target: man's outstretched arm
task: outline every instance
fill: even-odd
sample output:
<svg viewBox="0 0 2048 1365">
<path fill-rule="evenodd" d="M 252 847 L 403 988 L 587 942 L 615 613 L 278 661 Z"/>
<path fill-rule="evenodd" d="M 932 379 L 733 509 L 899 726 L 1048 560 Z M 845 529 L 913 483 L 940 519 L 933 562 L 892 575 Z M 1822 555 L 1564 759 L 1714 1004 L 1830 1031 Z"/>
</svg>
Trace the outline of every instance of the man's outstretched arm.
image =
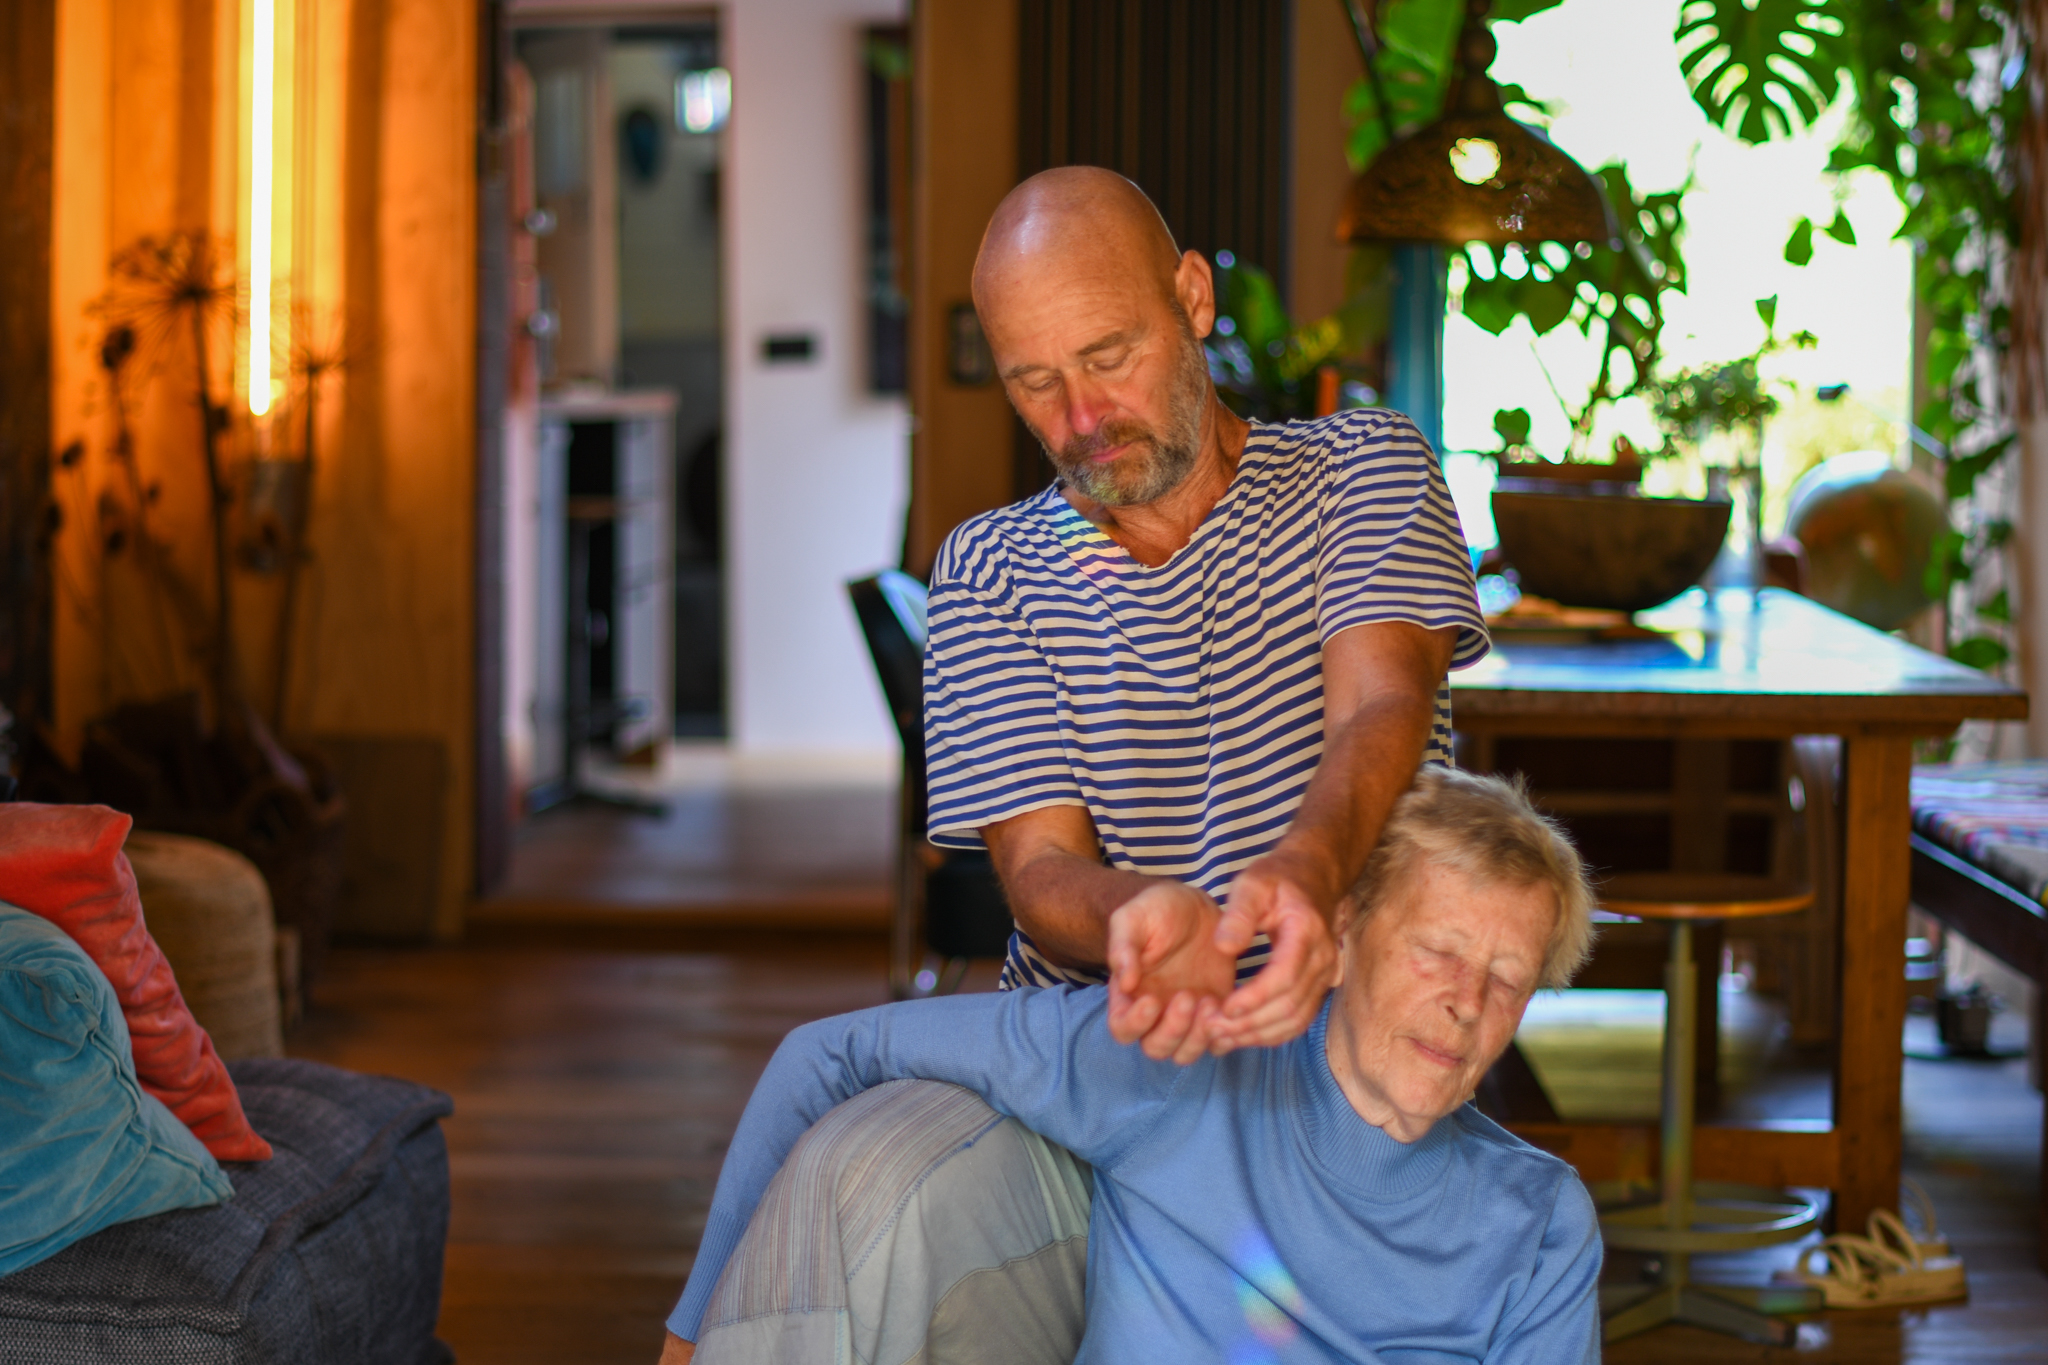
<svg viewBox="0 0 2048 1365">
<path fill-rule="evenodd" d="M 1112 1034 L 1120 1043 L 1141 1042 L 1149 1057 L 1189 1062 L 1205 1051 L 1205 1036 L 1193 1025 L 1220 1006 L 1235 981 L 1235 953 L 1217 940 L 1220 911 L 1208 895 L 1184 883 L 1109 867 L 1102 862 L 1096 829 L 1085 807 L 1060 804 L 1029 812 L 981 829 L 1017 922 L 1045 957 L 1057 965 L 1115 969 L 1122 987 L 1112 992 L 1109 1019 Z"/>
<path fill-rule="evenodd" d="M 1455 627 L 1430 629 L 1404 622 L 1379 622 L 1346 628 L 1323 645 L 1324 751 L 1289 831 L 1272 850 L 1246 867 L 1234 881 L 1226 906 L 1221 937 L 1241 948 L 1262 931 L 1273 941 L 1272 959 L 1254 978 L 1235 990 L 1206 1028 L 1213 1048 L 1279 1044 L 1305 1031 L 1339 972 L 1334 935 L 1341 904 L 1363 870 L 1393 804 L 1411 784 L 1431 735 L 1437 692 L 1446 676 L 1458 633 Z"/>
</svg>

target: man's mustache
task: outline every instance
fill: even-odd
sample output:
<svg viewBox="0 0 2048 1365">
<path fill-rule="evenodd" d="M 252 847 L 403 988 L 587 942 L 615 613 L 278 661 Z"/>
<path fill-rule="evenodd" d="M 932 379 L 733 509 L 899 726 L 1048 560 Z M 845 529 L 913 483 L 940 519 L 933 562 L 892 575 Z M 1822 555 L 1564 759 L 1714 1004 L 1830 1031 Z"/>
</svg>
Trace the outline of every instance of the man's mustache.
<svg viewBox="0 0 2048 1365">
<path fill-rule="evenodd" d="M 1061 454 L 1064 462 L 1075 465 L 1085 464 L 1103 451 L 1127 444 L 1144 444 L 1156 448 L 1158 444 L 1156 437 L 1149 427 L 1141 423 L 1106 424 L 1087 437 L 1076 435 L 1063 444 Z"/>
</svg>

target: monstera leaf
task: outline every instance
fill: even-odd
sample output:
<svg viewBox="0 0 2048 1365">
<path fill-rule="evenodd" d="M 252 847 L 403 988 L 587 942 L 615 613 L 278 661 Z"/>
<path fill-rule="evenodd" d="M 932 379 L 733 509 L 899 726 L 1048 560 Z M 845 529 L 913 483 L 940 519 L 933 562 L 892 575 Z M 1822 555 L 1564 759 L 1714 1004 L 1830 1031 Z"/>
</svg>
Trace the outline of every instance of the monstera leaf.
<svg viewBox="0 0 2048 1365">
<path fill-rule="evenodd" d="M 1842 82 L 1842 68 L 1850 53 L 1838 0 L 1684 0 L 1674 36 L 1680 48 L 1680 66 L 1696 101 L 1716 125 L 1752 144 L 1794 132 L 1813 122 L 1833 99 Z"/>
<path fill-rule="evenodd" d="M 1564 0 L 1495 0 L 1487 16 L 1492 22 L 1517 22 L 1561 4 Z"/>
</svg>

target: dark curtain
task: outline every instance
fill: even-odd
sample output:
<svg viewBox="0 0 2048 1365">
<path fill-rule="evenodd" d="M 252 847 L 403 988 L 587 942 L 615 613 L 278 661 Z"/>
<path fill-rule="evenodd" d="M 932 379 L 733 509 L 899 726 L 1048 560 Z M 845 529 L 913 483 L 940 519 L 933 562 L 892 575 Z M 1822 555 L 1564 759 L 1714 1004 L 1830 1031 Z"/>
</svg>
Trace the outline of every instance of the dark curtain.
<svg viewBox="0 0 2048 1365">
<path fill-rule="evenodd" d="M 1213 256 L 1222 249 L 1272 275 L 1285 297 L 1288 267 L 1292 0 L 1021 0 L 1019 178 L 1062 164 L 1100 165 L 1128 176 L 1154 200 L 1180 247 Z M 1020 497 L 1046 485 L 1051 473 L 1036 443 L 1019 423 L 1016 480 Z"/>
</svg>

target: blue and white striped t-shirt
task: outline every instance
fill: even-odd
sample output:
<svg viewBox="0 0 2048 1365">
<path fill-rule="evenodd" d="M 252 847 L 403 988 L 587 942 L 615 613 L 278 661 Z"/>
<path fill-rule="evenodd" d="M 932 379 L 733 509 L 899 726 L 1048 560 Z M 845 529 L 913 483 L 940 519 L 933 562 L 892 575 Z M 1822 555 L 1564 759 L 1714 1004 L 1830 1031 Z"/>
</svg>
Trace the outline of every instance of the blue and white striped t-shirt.
<svg viewBox="0 0 2048 1365">
<path fill-rule="evenodd" d="M 1391 620 L 1459 630 L 1452 667 L 1475 663 L 1489 648 L 1464 537 L 1434 454 L 1407 417 L 1375 408 L 1302 424 L 1253 425 L 1232 483 L 1183 548 L 1159 568 L 1143 566 L 1052 489 L 962 524 L 945 541 L 932 572 L 923 690 L 931 840 L 944 847 L 978 848 L 980 827 L 1038 808 L 1068 803 L 1088 809 L 1110 865 L 1187 882 L 1221 901 L 1235 874 L 1281 839 L 1323 752 L 1321 643 L 1350 626 Z M 1004 985 L 1100 981 L 1104 975 L 1049 964 L 1021 931 L 1012 937 Z M 1449 687 L 1440 690 L 1426 760 L 1450 761 Z M 1264 962 L 1263 942 L 1240 962 L 1240 977 Z"/>
</svg>

